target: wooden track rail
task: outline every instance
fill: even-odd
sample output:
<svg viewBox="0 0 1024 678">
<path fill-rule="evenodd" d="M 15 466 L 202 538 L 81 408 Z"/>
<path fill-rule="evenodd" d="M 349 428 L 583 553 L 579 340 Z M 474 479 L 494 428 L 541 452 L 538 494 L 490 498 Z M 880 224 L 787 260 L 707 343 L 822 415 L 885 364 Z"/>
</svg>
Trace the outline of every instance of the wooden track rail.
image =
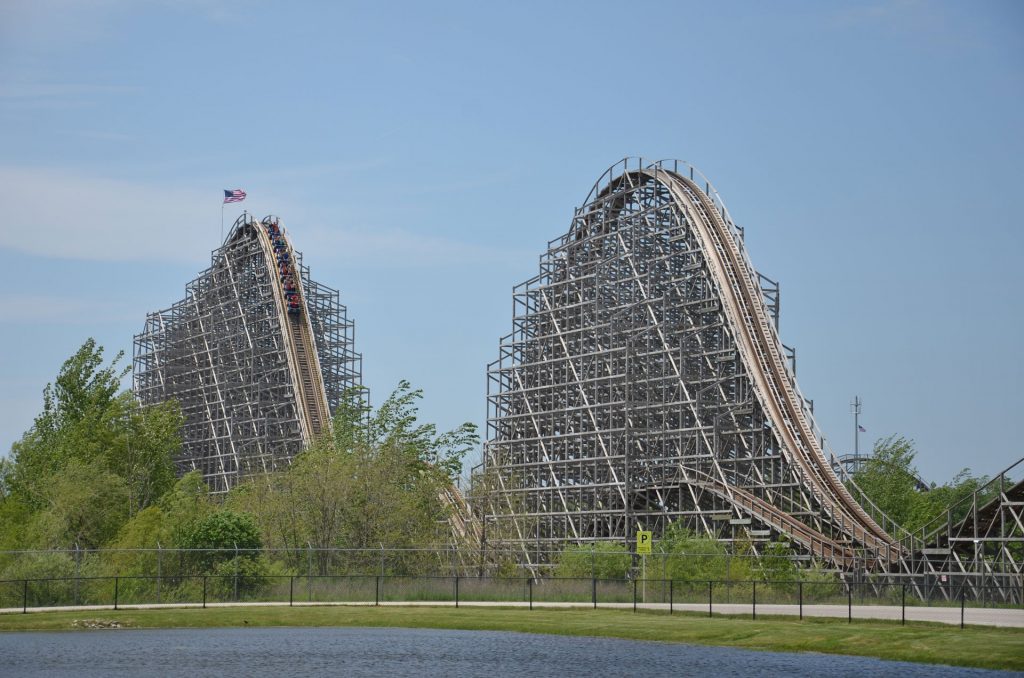
<svg viewBox="0 0 1024 678">
<path fill-rule="evenodd" d="M 871 549 L 880 558 L 888 560 L 897 555 L 894 541 L 861 507 L 835 475 L 812 429 L 785 365 L 783 353 L 759 288 L 735 237 L 711 199 L 690 179 L 670 171 L 649 169 L 639 171 L 663 183 L 700 236 L 711 272 L 721 292 L 724 312 L 729 315 L 741 351 L 747 363 L 761 405 L 772 421 L 788 458 L 799 470 L 812 493 L 832 515 L 833 520 L 856 541 Z M 829 547 L 837 553 L 845 551 L 840 543 L 832 543 Z"/>
<path fill-rule="evenodd" d="M 285 288 L 276 272 L 278 268 L 277 260 L 271 240 L 266 228 L 269 217 L 256 230 L 269 266 L 275 273 L 272 277 L 279 318 L 287 346 L 287 355 L 304 427 L 304 438 L 309 442 L 330 427 L 330 413 L 314 338 L 313 331 L 300 276 L 295 269 L 293 277 L 300 301 L 300 311 L 296 313 L 288 311 Z M 284 241 L 292 262 L 295 262 L 295 254 L 289 239 L 282 229 L 280 236 Z"/>
</svg>

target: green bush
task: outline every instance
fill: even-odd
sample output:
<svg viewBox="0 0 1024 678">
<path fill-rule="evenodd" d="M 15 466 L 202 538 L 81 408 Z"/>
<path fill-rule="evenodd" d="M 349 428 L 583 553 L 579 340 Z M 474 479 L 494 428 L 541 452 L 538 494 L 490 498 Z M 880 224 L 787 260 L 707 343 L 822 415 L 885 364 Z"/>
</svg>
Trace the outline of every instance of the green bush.
<svg viewBox="0 0 1024 678">
<path fill-rule="evenodd" d="M 213 578 L 208 581 L 209 590 L 215 599 L 227 600 L 235 598 L 236 591 L 239 599 L 256 594 L 269 584 L 265 577 L 267 570 L 262 559 L 245 556 L 239 556 L 217 563 L 214 567 L 212 572 Z"/>
<path fill-rule="evenodd" d="M 733 581 L 748 580 L 752 577 L 750 561 L 745 548 L 739 547 L 738 553 L 730 554 L 726 544 L 710 537 L 698 535 L 687 529 L 681 523 L 674 523 L 666 532 L 662 539 L 656 544 L 656 549 L 667 561 L 665 568 L 666 574 L 670 579 L 694 581 L 701 580 Z"/>
<path fill-rule="evenodd" d="M 793 550 L 787 542 L 775 541 L 764 545 L 756 565 L 757 572 L 763 580 L 771 582 L 780 582 L 793 581 L 799 578 L 799 571 L 793 561 Z"/>
<path fill-rule="evenodd" d="M 179 547 L 193 550 L 188 559 L 197 573 L 206 574 L 214 574 L 219 565 L 236 558 L 254 561 L 258 556 L 257 551 L 263 546 L 259 530 L 254 520 L 249 515 L 228 510 L 223 510 L 209 515 L 197 521 L 182 536 Z"/>
<path fill-rule="evenodd" d="M 625 579 L 632 565 L 632 557 L 622 543 L 615 542 L 599 542 L 592 544 L 581 544 L 568 546 L 560 553 L 553 576 L 565 578 L 571 577 L 607 579 Z"/>
</svg>

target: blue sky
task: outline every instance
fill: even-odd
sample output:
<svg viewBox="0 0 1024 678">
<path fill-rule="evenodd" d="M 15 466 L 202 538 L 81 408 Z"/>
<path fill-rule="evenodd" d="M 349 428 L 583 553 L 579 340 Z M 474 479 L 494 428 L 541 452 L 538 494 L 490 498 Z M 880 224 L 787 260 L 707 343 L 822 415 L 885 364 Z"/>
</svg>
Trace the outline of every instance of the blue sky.
<svg viewBox="0 0 1024 678">
<path fill-rule="evenodd" d="M 1013 2 L 590 2 L 276 3 L 252 1 L 8 0 L 0 5 L 0 242 L 8 280 L 0 314 L 0 449 L 19 438 L 41 406 L 41 389 L 86 337 L 127 353 L 146 313 L 174 302 L 219 242 L 222 188 L 245 188 L 251 212 L 280 214 L 317 279 L 338 288 L 355 321 L 366 380 L 378 400 L 403 377 L 426 391 L 423 415 L 445 428 L 485 418 L 485 369 L 511 325 L 511 287 L 534 273 L 546 242 L 567 230 L 572 212 L 604 169 L 625 155 L 688 159 L 710 177 L 743 227 L 754 266 L 782 283 L 782 339 L 798 349 L 798 377 L 836 449 L 851 447 L 850 397 L 861 394 L 868 441 L 897 432 L 916 440 L 923 475 L 942 482 L 963 466 L 991 475 L 1023 455 L 1017 418 L 1024 409 L 1021 186 L 1024 182 L 1024 4 Z"/>
</svg>

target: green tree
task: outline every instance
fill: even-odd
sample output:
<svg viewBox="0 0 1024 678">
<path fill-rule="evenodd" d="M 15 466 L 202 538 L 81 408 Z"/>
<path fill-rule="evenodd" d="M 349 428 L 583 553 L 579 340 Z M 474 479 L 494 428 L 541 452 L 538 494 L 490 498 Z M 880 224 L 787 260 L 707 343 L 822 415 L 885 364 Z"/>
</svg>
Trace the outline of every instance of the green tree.
<svg viewBox="0 0 1024 678">
<path fill-rule="evenodd" d="M 183 420 L 178 402 L 171 401 L 143 407 L 126 393 L 123 398 L 124 415 L 118 428 L 119 435 L 115 445 L 108 448 L 106 458 L 111 469 L 126 482 L 128 511 L 130 516 L 151 505 L 174 485 L 176 478 L 176 471 L 173 459 L 179 452 L 181 443 L 180 436 Z"/>
<path fill-rule="evenodd" d="M 120 478 L 125 492 L 115 493 L 118 500 L 124 502 L 123 515 L 129 517 L 150 505 L 174 483 L 173 459 L 180 447 L 181 414 L 175 402 L 142 408 L 129 392 L 118 393 L 121 380 L 130 368 L 117 367 L 124 354 L 119 353 L 109 365 L 104 366 L 103 349 L 90 339 L 62 365 L 56 380 L 44 389 L 42 413 L 36 417 L 32 427 L 12 448 L 12 465 L 4 472 L 7 495 L 37 511 L 53 505 L 50 486 L 69 466 L 74 470 L 91 469 L 92 477 L 99 467 Z"/>
<path fill-rule="evenodd" d="M 101 348 L 90 338 L 62 366 L 54 382 L 46 386 L 43 393 L 43 408 L 30 429 L 12 447 L 10 458 L 0 459 L 0 548 L 61 548 L 101 546 L 112 540 L 126 521 L 156 501 L 174 484 L 173 458 L 180 446 L 181 417 L 176 403 L 142 408 L 129 392 L 119 392 L 127 368 L 118 367 L 122 354 L 106 365 Z"/>
<path fill-rule="evenodd" d="M 0 550 L 12 550 L 22 548 L 27 544 L 25 531 L 31 516 L 31 511 L 29 507 L 14 498 L 8 497 L 0 501 Z"/>
<path fill-rule="evenodd" d="M 450 432 L 438 434 L 435 425 L 418 422 L 417 402 L 423 395 L 404 382 L 374 413 L 357 390 L 349 393 L 336 412 L 331 435 L 322 436 L 296 458 L 290 468 L 255 478 L 231 493 L 228 505 L 255 514 L 268 545 L 296 550 L 311 546 L 320 549 L 335 548 L 378 549 L 382 544 L 391 547 L 417 547 L 443 540 L 448 509 L 442 499 L 461 466 L 462 456 L 478 442 L 474 426 L 467 423 Z M 420 567 L 427 556 L 410 553 L 389 559 L 388 564 L 393 571 L 410 571 Z M 325 573 L 332 565 L 327 553 L 320 553 L 319 570 Z"/>
<path fill-rule="evenodd" d="M 878 507 L 905 529 L 914 532 L 940 518 L 951 519 L 954 524 L 962 519 L 970 508 L 971 502 L 962 501 L 977 491 L 989 480 L 985 477 L 974 477 L 968 468 L 961 470 L 950 482 L 923 490 L 918 485 L 918 473 L 914 463 L 916 452 L 913 441 L 896 435 L 876 441 L 873 454 L 853 477 L 855 483 Z M 994 497 L 995 488 L 988 492 L 979 494 L 979 505 Z"/>
<path fill-rule="evenodd" d="M 171 490 L 159 499 L 157 506 L 166 518 L 170 529 L 170 542 L 178 543 L 185 539 L 183 535 L 191 529 L 192 525 L 212 513 L 216 508 L 209 495 L 208 488 L 199 471 L 192 471 L 178 479 Z"/>
<path fill-rule="evenodd" d="M 38 495 L 43 506 L 32 515 L 27 532 L 29 547 L 58 549 L 76 546 L 85 549 L 97 548 L 115 536 L 126 517 L 125 497 L 127 492 L 124 481 L 116 475 L 111 473 L 98 461 L 89 462 L 72 459 L 50 477 L 50 482 L 41 488 Z"/>
<path fill-rule="evenodd" d="M 13 476 L 14 468 L 14 464 L 12 460 L 6 457 L 0 457 L 0 502 L 11 494 L 10 482 Z"/>
<path fill-rule="evenodd" d="M 186 540 L 186 535 L 191 534 L 195 524 L 213 513 L 217 508 L 209 496 L 207 487 L 199 471 L 192 471 L 176 481 L 172 489 L 161 497 L 158 502 L 140 511 L 122 526 L 111 546 L 117 549 L 139 549 L 170 548 Z"/>
<path fill-rule="evenodd" d="M 359 392 L 352 392 L 347 399 L 348 404 L 337 412 L 343 419 L 335 429 L 340 433 L 335 442 L 339 449 L 344 449 L 354 441 L 360 441 L 373 450 L 390 449 L 410 463 L 417 463 L 426 471 L 444 473 L 448 480 L 454 481 L 460 473 L 464 456 L 480 443 L 475 424 L 467 422 L 448 432 L 438 433 L 436 425 L 431 423 L 419 423 L 417 403 L 424 397 L 422 390 L 412 388 L 408 381 L 402 380 L 376 412 L 372 413 Z"/>
<path fill-rule="evenodd" d="M 171 490 L 163 495 L 158 502 L 138 512 L 121 527 L 115 539 L 107 544 L 114 550 L 104 561 L 104 574 L 139 575 L 150 575 L 157 572 L 158 549 L 170 549 L 185 541 L 195 524 L 216 510 L 216 505 L 210 500 L 207 487 L 198 470 L 185 475 L 176 482 Z M 163 558 L 160 569 L 165 577 L 183 573 L 179 566 L 188 564 L 177 559 Z"/>
<path fill-rule="evenodd" d="M 881 510 L 900 525 L 907 526 L 914 524 L 914 516 L 919 510 L 919 494 L 916 488 L 917 471 L 913 464 L 916 452 L 912 441 L 901 436 L 894 435 L 876 442 L 872 456 L 854 476 L 854 482 Z"/>
<path fill-rule="evenodd" d="M 11 550 L 19 548 L 24 544 L 24 531 L 32 512 L 27 505 L 12 494 L 10 483 L 14 468 L 13 461 L 7 458 L 0 458 L 0 550 Z M 0 575 L 4 571 L 0 567 Z"/>
<path fill-rule="evenodd" d="M 104 350 L 89 338 L 78 351 L 63 364 L 55 382 L 46 386 L 43 395 L 43 412 L 35 418 L 32 428 L 12 448 L 14 468 L 9 481 L 12 493 L 19 494 L 30 504 L 38 506 L 44 501 L 43 494 L 50 479 L 72 459 L 88 462 L 104 457 L 114 437 L 110 424 L 119 421 L 121 413 L 116 396 L 122 378 L 126 375 L 129 368 L 117 369 L 120 353 L 108 367 L 102 367 Z"/>
</svg>

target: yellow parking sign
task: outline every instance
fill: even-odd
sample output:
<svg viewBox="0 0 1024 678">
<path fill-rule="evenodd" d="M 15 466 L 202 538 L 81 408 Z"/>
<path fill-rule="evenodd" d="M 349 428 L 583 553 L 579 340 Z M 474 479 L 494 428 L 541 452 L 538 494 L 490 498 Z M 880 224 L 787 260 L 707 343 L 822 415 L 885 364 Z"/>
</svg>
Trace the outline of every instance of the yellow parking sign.
<svg viewBox="0 0 1024 678">
<path fill-rule="evenodd" d="M 636 536 L 636 553 L 644 555 L 651 554 L 653 541 L 653 533 L 650 531 L 637 531 Z"/>
</svg>

